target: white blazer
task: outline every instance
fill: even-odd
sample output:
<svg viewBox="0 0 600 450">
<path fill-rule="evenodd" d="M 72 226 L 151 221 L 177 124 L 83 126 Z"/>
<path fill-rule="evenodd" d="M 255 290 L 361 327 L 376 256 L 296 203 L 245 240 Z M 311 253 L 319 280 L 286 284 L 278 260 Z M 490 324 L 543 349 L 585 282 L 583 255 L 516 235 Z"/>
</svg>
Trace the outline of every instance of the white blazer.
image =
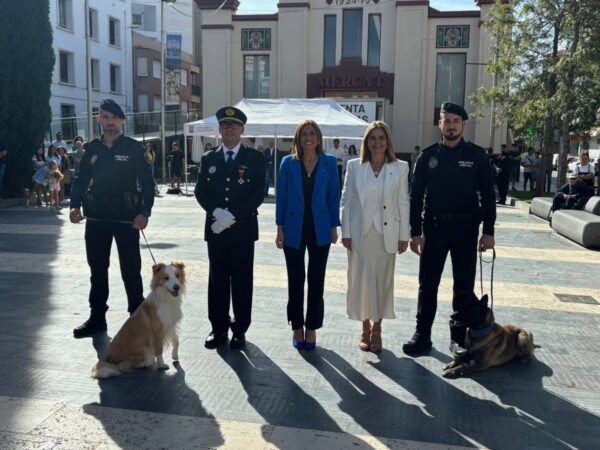
<svg viewBox="0 0 600 450">
<path fill-rule="evenodd" d="M 407 162 L 398 160 L 384 165 L 385 174 L 383 212 L 383 231 L 385 249 L 389 253 L 396 253 L 398 249 L 398 241 L 408 241 L 410 237 L 409 222 L 409 205 L 408 182 L 409 167 Z M 360 159 L 353 159 L 348 162 L 341 202 L 342 230 L 342 238 L 352 238 L 352 250 L 357 251 L 361 250 L 363 237 L 368 230 L 363 230 L 364 190 L 369 168 L 369 162 L 361 163 Z"/>
</svg>

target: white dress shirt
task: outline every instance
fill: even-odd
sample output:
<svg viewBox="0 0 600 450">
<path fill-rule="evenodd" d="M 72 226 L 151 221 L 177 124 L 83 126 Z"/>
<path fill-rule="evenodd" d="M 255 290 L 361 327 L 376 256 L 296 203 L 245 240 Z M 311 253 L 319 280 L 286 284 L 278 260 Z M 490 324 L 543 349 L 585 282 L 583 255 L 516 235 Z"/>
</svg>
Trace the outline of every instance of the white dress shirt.
<svg viewBox="0 0 600 450">
<path fill-rule="evenodd" d="M 227 148 L 223 143 L 222 146 L 225 161 L 226 163 L 229 157 L 228 151 L 233 151 L 232 159 L 235 160 L 236 157 L 239 151 L 241 144 L 242 143 L 238 143 L 235 147 L 231 149 Z"/>
<path fill-rule="evenodd" d="M 384 192 L 385 164 L 380 172 L 378 177 L 376 177 L 369 163 L 365 163 L 369 165 L 367 172 L 366 184 L 364 193 L 363 232 L 366 236 L 372 225 L 379 234 L 383 234 L 383 206 Z"/>
</svg>

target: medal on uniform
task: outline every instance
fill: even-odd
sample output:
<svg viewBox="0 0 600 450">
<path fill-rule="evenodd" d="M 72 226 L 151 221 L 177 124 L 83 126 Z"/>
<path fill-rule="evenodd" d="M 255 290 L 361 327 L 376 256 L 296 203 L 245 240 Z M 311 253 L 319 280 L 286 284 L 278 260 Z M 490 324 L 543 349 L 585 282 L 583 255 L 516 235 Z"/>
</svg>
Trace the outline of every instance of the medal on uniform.
<svg viewBox="0 0 600 450">
<path fill-rule="evenodd" d="M 239 175 L 238 183 L 241 185 L 245 183 L 244 177 L 245 175 L 245 171 L 247 167 L 248 166 L 241 165 L 239 166 L 238 167 L 238 177 Z"/>
<path fill-rule="evenodd" d="M 208 171 L 209 171 L 210 174 L 214 174 L 216 172 L 216 168 L 215 166 L 211 166 Z"/>
<path fill-rule="evenodd" d="M 434 169 L 438 166 L 438 162 L 437 158 L 433 157 L 432 156 L 429 160 L 429 169 Z"/>
</svg>

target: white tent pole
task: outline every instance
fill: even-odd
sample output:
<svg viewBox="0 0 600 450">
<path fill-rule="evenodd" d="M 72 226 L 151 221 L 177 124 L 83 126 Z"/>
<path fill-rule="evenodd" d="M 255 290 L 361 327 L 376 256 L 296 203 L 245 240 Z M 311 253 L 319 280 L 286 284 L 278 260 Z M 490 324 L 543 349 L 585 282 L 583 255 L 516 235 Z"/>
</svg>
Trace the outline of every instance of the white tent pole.
<svg viewBox="0 0 600 450">
<path fill-rule="evenodd" d="M 187 183 L 188 185 L 188 177 L 187 172 L 188 174 L 187 154 L 187 146 L 188 148 L 187 141 L 187 137 L 188 136 L 184 135 L 184 179 L 185 191 L 186 197 L 188 193 L 187 189 L 188 189 Z"/>
</svg>

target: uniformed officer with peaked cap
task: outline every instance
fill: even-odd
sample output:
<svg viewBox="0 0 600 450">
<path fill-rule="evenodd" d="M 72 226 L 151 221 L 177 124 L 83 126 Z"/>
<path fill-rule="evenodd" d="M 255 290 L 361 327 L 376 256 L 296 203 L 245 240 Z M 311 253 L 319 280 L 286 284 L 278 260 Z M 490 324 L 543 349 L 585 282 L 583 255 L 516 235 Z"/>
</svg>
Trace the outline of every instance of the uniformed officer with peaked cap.
<svg viewBox="0 0 600 450">
<path fill-rule="evenodd" d="M 150 168 L 143 155 L 144 150 L 140 143 L 122 134 L 122 128 L 125 116 L 120 106 L 113 99 L 105 99 L 101 103 L 97 120 L 102 128 L 103 136 L 86 144 L 78 175 L 72 188 L 70 218 L 72 224 L 82 221 L 81 205 L 86 218 L 85 240 L 87 257 L 91 272 L 91 287 L 89 296 L 90 318 L 74 330 L 74 337 L 80 338 L 108 329 L 105 318 L 109 293 L 108 272 L 112 242 L 114 237 L 118 250 L 121 272 L 127 295 L 129 312 L 133 313 L 144 299 L 141 272 L 141 259 L 138 233 L 147 226 L 154 200 L 154 183 Z M 142 192 L 137 191 L 137 180 L 139 180 Z"/>
<path fill-rule="evenodd" d="M 415 335 L 402 347 L 405 353 L 415 355 L 431 348 L 431 330 L 436 313 L 438 288 L 448 252 L 451 256 L 453 272 L 453 317 L 461 317 L 461 322 L 451 321 L 451 348 L 456 354 L 464 346 L 465 324 L 474 324 L 481 319 L 474 292 L 477 252 L 494 248 L 494 226 L 496 215 L 495 197 L 492 172 L 488 157 L 484 149 L 464 140 L 462 135 L 468 115 L 462 106 L 445 101 L 441 107 L 439 126 L 442 135 L 441 141 L 425 149 L 417 161 L 411 187 L 410 223 L 411 227 L 411 250 L 420 256 L 417 322 Z M 483 233 L 478 243 L 479 225 L 483 221 Z"/>
<path fill-rule="evenodd" d="M 208 310 L 212 330 L 205 342 L 205 348 L 212 349 L 227 341 L 229 328 L 233 334 L 230 344 L 231 349 L 241 349 L 245 344 L 245 334 L 251 322 L 253 279 L 254 244 L 258 237 L 258 208 L 263 201 L 264 193 L 265 163 L 262 153 L 241 144 L 241 139 L 247 119 L 246 115 L 237 108 L 229 106 L 220 109 L 216 114 L 222 141 L 220 146 L 204 154 L 201 160 L 201 168 L 195 191 L 196 199 L 206 212 L 205 233 L 209 257 Z M 230 317 L 230 302 L 233 307 L 233 318 Z"/>
</svg>

